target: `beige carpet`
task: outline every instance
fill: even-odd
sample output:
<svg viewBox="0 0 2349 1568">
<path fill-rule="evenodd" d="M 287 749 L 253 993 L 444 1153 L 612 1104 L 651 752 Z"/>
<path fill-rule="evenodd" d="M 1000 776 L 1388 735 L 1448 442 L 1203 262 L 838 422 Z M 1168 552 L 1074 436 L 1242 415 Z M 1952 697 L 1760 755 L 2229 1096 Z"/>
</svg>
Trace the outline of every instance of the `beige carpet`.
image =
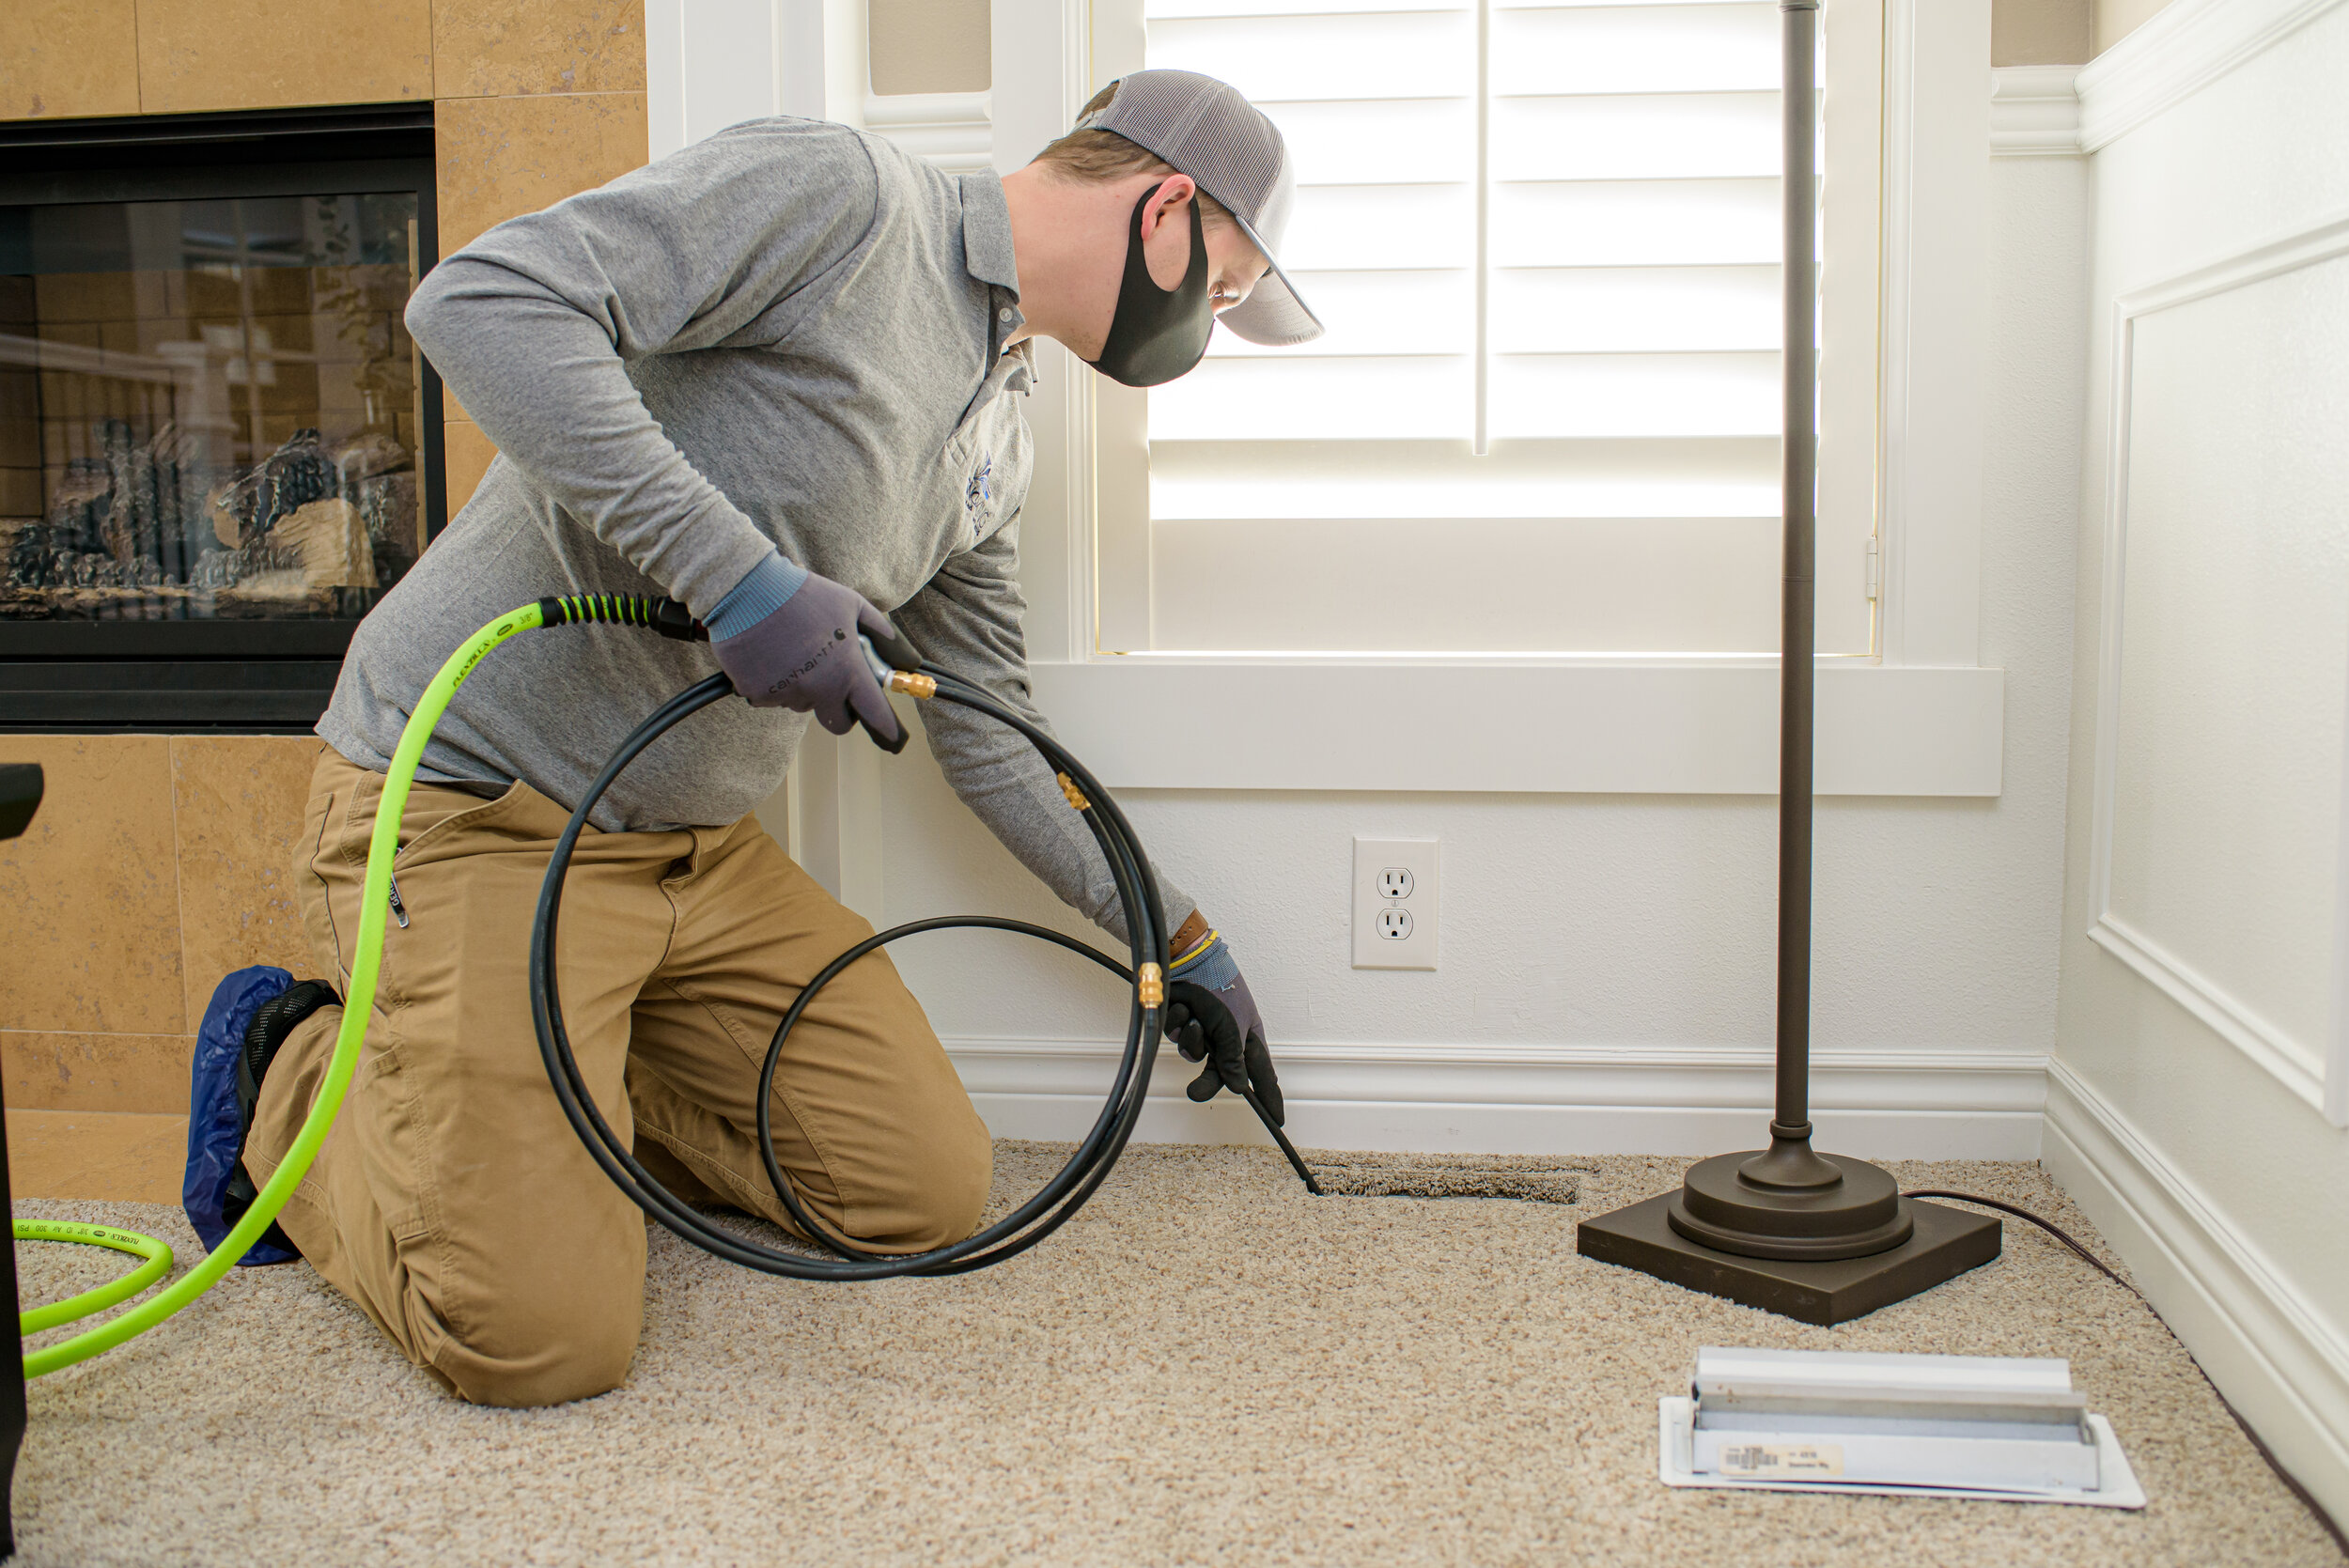
<svg viewBox="0 0 2349 1568">
<path fill-rule="evenodd" d="M 241 1272 L 174 1323 L 126 1348 L 35 1384 L 15 1508 L 24 1563 L 939 1563 L 1719 1564 L 2333 1564 L 2336 1551 L 2232 1426 L 2181 1348 L 2136 1301 L 2016 1221 L 2001 1260 L 1935 1292 L 1832 1332 L 1802 1327 L 1576 1257 L 1574 1219 L 1670 1186 L 1679 1160 L 1590 1159 L 1579 1203 L 1304 1196 L 1275 1155 L 1254 1149 L 1137 1148 L 1081 1219 L 1016 1263 L 958 1280 L 820 1287 L 739 1272 L 655 1233 L 646 1338 L 628 1386 L 597 1401 L 537 1413 L 472 1409 L 442 1396 L 303 1266 Z M 2153 1501 L 2143 1514 L 2038 1505 L 1671 1491 L 1656 1482 L 1656 1407 L 1705 1343 L 2061 1356 L 2117 1431 Z M 2028 1203 L 2085 1236 L 2085 1221 L 2029 1166 L 1943 1163 L 1895 1167 L 1907 1183 L 1954 1186 Z M 116 1265 L 79 1248 L 22 1248 L 28 1302 L 84 1287 Z M 176 1212 L 129 1203 L 40 1202 L 21 1211 L 108 1219 L 194 1246 Z M 1002 1144 L 998 1198 L 1033 1187 L 1051 1151 Z"/>
</svg>

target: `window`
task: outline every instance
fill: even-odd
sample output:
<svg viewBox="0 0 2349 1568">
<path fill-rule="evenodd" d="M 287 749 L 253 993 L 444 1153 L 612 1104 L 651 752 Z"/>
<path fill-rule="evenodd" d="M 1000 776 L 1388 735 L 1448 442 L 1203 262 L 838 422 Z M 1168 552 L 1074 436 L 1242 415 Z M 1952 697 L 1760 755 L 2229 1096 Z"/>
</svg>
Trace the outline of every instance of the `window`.
<svg viewBox="0 0 2349 1568">
<path fill-rule="evenodd" d="M 1779 615 L 1780 20 L 1770 0 L 1618 5 L 1434 4 L 1429 0 L 1143 0 L 1147 64 L 1199 70 L 1235 83 L 1283 127 L 1301 183 L 1283 260 L 1330 331 L 1304 349 L 1263 349 L 1219 332 L 1201 368 L 1154 394 L 1097 387 L 1097 638 L 1101 651 L 1750 654 L 1775 651 Z M 1872 652 L 1881 16 L 1875 0 L 1840 0 L 1826 19 L 1819 638 L 1822 653 Z"/>
</svg>

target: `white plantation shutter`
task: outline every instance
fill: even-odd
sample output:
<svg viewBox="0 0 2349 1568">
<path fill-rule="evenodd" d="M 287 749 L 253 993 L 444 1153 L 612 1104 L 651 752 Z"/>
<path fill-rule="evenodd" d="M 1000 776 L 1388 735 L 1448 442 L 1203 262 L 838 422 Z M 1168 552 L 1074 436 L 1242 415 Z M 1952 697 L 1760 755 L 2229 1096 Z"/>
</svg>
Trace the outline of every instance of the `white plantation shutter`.
<svg viewBox="0 0 2349 1568">
<path fill-rule="evenodd" d="M 1146 571 L 1147 615 L 1103 614 L 1103 645 L 1163 650 L 1730 653 L 1775 648 L 1779 567 L 1779 16 L 1775 3 L 1434 6 L 1416 0 L 1144 0 L 1148 65 L 1196 70 L 1229 80 L 1275 119 L 1287 138 L 1301 181 L 1283 261 L 1329 333 L 1304 349 L 1262 349 L 1219 330 L 1199 370 L 1143 397 L 1114 395 L 1103 401 L 1102 569 Z M 1866 652 L 1869 620 L 1861 566 L 1874 445 L 1872 424 L 1842 443 L 1861 471 L 1838 519 L 1822 522 L 1822 651 Z M 1867 261 L 1845 268 L 1874 366 L 1873 163 L 1868 166 Z M 1874 115 L 1875 82 L 1851 101 Z"/>
</svg>

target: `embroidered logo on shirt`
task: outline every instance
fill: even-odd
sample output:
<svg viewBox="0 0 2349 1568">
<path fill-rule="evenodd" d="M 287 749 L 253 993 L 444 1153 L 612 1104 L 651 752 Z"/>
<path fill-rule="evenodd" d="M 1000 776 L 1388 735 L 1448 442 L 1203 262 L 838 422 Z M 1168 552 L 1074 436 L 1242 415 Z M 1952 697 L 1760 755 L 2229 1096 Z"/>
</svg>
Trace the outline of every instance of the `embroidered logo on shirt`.
<svg viewBox="0 0 2349 1568">
<path fill-rule="evenodd" d="M 966 487 L 966 516 L 971 524 L 973 542 L 979 542 L 991 496 L 991 454 L 983 454 L 979 465 Z"/>
</svg>

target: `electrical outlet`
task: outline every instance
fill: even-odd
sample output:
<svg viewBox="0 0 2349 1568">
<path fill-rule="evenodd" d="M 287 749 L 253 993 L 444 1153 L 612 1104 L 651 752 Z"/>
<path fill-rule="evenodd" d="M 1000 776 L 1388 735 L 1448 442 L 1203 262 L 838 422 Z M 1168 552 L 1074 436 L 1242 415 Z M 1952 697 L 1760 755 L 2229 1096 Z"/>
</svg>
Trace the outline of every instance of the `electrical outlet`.
<svg viewBox="0 0 2349 1568">
<path fill-rule="evenodd" d="M 1354 968 L 1434 970 L 1438 959 L 1439 840 L 1376 840 L 1357 837 L 1354 841 L 1352 919 Z"/>
</svg>

